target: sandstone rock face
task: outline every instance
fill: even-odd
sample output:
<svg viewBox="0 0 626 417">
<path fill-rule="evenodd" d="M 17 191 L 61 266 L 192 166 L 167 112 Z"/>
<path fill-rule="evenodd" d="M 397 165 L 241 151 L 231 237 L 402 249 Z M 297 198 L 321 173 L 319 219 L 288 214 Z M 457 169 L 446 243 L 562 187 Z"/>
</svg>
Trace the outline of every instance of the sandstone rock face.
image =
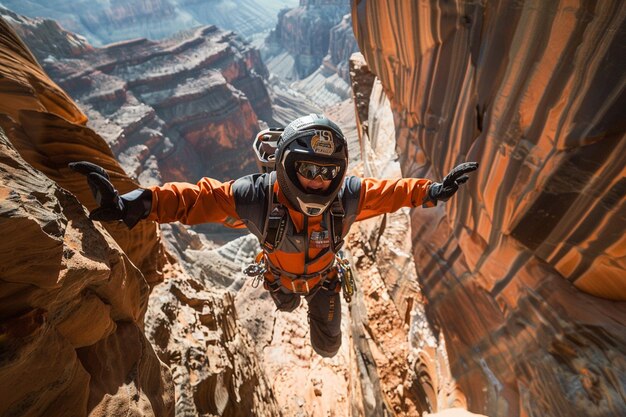
<svg viewBox="0 0 626 417">
<path fill-rule="evenodd" d="M 156 352 L 163 362 L 171 368 L 177 393 L 175 410 L 177 416 L 217 415 L 222 416 L 247 416 L 251 415 L 274 416 L 282 415 L 270 383 L 265 376 L 255 352 L 255 342 L 240 325 L 232 293 L 217 290 L 212 282 L 204 280 L 201 274 L 194 278 L 177 267 L 168 272 L 166 282 L 156 287 L 151 295 L 146 320 L 147 333 L 155 345 Z M 212 276 L 220 276 L 220 263 L 213 263 Z M 231 277 L 237 275 L 229 271 Z"/>
<path fill-rule="evenodd" d="M 563 415 L 620 415 L 626 413 L 620 376 L 624 374 L 626 287 L 623 178 L 626 171 L 624 128 L 621 113 L 624 106 L 619 48 L 624 42 L 625 5 L 616 1 L 586 3 L 554 2 L 538 4 L 377 2 L 363 0 L 351 3 L 355 34 L 366 60 L 390 99 L 394 115 L 398 154 L 404 175 L 441 179 L 455 164 L 473 159 L 482 165 L 458 196 L 432 210 L 417 209 L 412 212 L 413 253 L 418 276 L 428 303 L 426 312 L 431 322 L 445 335 L 452 374 L 471 411 L 491 415 L 524 416 Z"/>
<path fill-rule="evenodd" d="M 67 58 L 51 56 L 49 49 L 33 49 L 44 68 L 81 106 L 89 118 L 89 126 L 103 135 L 128 174 L 146 186 L 166 181 L 189 180 L 194 181 L 206 175 L 221 179 L 229 179 L 255 170 L 252 153 L 237 152 L 238 148 L 247 147 L 259 128 L 259 116 L 271 122 L 272 115 L 270 98 L 263 80 L 267 73 L 257 51 L 248 47 L 236 36 L 213 27 L 207 27 L 158 43 L 142 39 L 90 50 L 78 57 Z M 30 21 L 17 27 L 27 36 L 25 40 L 37 48 L 38 44 L 29 34 Z"/>
<path fill-rule="evenodd" d="M 250 339 L 258 357 L 258 363 L 244 358 L 236 358 L 231 366 L 236 366 L 234 373 L 241 376 L 232 379 L 231 387 L 215 389 L 216 395 L 234 396 L 246 380 L 249 370 L 262 369 L 272 393 L 269 398 L 256 394 L 258 398 L 265 398 L 267 408 L 255 415 L 314 416 L 349 416 L 352 410 L 363 410 L 360 383 L 357 377 L 348 309 L 343 305 L 343 345 L 337 357 L 326 359 L 317 355 L 310 346 L 306 305 L 291 313 L 277 311 L 267 292 L 259 285 L 254 286 L 240 271 L 251 262 L 261 249 L 255 236 L 249 234 L 218 247 L 212 245 L 180 225 L 173 224 L 164 227 L 164 235 L 170 237 L 172 249 L 179 250 L 184 264 L 193 275 L 193 279 L 175 279 L 173 284 L 157 287 L 158 297 L 151 298 L 147 321 L 147 326 L 157 346 L 157 354 L 174 368 L 174 375 L 179 375 L 178 369 L 192 368 L 190 372 L 180 371 L 181 377 L 175 377 L 176 386 L 182 386 L 181 393 L 189 399 L 177 401 L 177 414 L 182 410 L 181 403 L 193 404 L 193 391 L 206 384 L 197 381 L 215 379 L 216 369 L 221 371 L 223 360 L 215 346 L 223 346 L 226 354 L 239 355 L 238 346 L 249 344 Z M 231 321 L 236 309 L 237 322 L 246 329 L 251 339 L 242 336 L 232 340 L 225 338 L 214 340 L 212 335 L 205 335 L 201 328 L 196 327 L 197 321 L 208 322 L 214 327 L 237 327 Z M 230 315 L 217 315 L 211 311 L 215 304 L 229 305 L 234 298 L 234 309 Z M 228 291 L 221 298 L 198 290 L 193 297 L 189 287 L 206 288 L 217 288 Z M 197 354 L 203 345 L 208 346 L 206 357 Z M 198 366 L 199 372 L 193 368 L 203 361 L 208 361 L 209 367 Z M 241 398 L 240 403 L 245 405 L 248 400 Z M 183 378 L 189 374 L 191 382 Z M 217 386 L 226 385 L 219 380 Z M 163 344 L 163 333 L 167 336 Z"/>
<path fill-rule="evenodd" d="M 230 30 L 235 30 L 244 36 L 249 36 L 270 29 L 275 23 L 277 14 L 281 8 L 297 6 L 297 0 L 205 0 L 50 0 L 3 0 L 3 5 L 16 12 L 31 17 L 43 16 L 57 20 L 66 29 L 83 35 L 93 44 L 99 46 L 110 43 L 141 37 L 156 39 L 164 38 L 182 30 L 205 25 L 215 25 Z"/>
<path fill-rule="evenodd" d="M 71 192 L 90 210 L 95 208 L 95 202 L 83 176 L 73 172 L 67 167 L 67 163 L 82 159 L 95 161 L 108 170 L 117 189 L 124 193 L 136 188 L 138 184 L 127 177 L 102 138 L 85 126 L 87 118 L 65 92 L 50 80 L 31 53 L 5 21 L 0 18 L 0 73 L 4 77 L 0 87 L 0 125 L 7 133 L 8 138 L 28 163 Z M 104 226 L 132 261 L 142 272 L 149 283 L 154 284 L 162 280 L 163 253 L 162 246 L 158 241 L 156 224 L 146 222 L 129 231 L 125 226 L 107 222 Z"/>
<path fill-rule="evenodd" d="M 184 410 L 179 415 L 217 414 L 230 415 L 279 415 L 268 382 L 259 371 L 253 346 L 237 322 L 231 297 L 198 287 L 171 257 L 167 257 L 154 222 L 140 222 L 132 231 L 117 223 L 93 223 L 79 200 L 92 210 L 96 205 L 84 177 L 67 169 L 68 161 L 87 160 L 100 164 L 110 173 L 113 184 L 122 192 L 138 187 L 123 171 L 104 140 L 85 125 L 86 117 L 61 89 L 50 80 L 8 24 L 0 18 L 0 222 L 3 233 L 0 254 L 0 414 L 10 416 L 173 416 L 176 410 Z M 171 314 L 174 307 L 186 322 L 162 323 L 163 314 Z M 156 287 L 149 306 L 150 289 L 166 276 L 168 285 Z M 171 339 L 177 342 L 178 349 L 167 348 Z M 144 331 L 144 322 L 148 324 L 149 342 Z M 193 336 L 186 345 L 179 342 Z"/>
<path fill-rule="evenodd" d="M 0 223 L 5 234 L 0 247 L 1 271 L 0 288 L 1 308 L 0 414 L 26 416 L 105 416 L 118 409 L 141 416 L 174 416 L 174 389 L 169 369 L 159 361 L 139 324 L 147 306 L 149 286 L 143 275 L 102 227 L 89 221 L 82 206 L 75 197 L 25 162 L 0 128 Z"/>
<path fill-rule="evenodd" d="M 452 377 L 443 335 L 431 326 L 425 312 L 425 299 L 418 283 L 415 265 L 411 253 L 412 247 L 409 209 L 404 209 L 397 212 L 366 220 L 355 225 L 349 244 L 361 289 L 352 308 L 352 326 L 355 336 L 366 329 L 364 337 L 369 343 L 361 343 L 357 348 L 361 355 L 368 357 L 368 368 L 361 370 L 360 375 L 377 375 L 362 385 L 377 387 L 377 401 L 371 408 L 374 415 L 382 415 L 384 407 L 399 416 L 419 415 L 426 411 L 438 411 L 452 407 L 467 407 L 465 397 Z M 362 55 L 354 54 L 350 62 L 360 145 L 358 162 L 355 166 L 357 175 L 384 178 L 397 178 L 402 175 L 395 148 L 395 130 L 391 106 L 379 80 L 370 71 Z"/>
</svg>

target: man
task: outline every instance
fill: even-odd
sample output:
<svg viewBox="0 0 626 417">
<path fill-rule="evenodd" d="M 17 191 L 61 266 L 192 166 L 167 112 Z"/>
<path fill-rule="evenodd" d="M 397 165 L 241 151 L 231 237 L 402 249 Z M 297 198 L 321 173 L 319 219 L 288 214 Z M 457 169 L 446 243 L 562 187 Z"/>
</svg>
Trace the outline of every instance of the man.
<svg viewBox="0 0 626 417">
<path fill-rule="evenodd" d="M 291 122 L 281 134 L 275 154 L 275 172 L 249 175 L 233 181 L 223 183 L 210 178 L 202 178 L 197 184 L 167 183 L 162 186 L 135 190 L 120 197 L 108 180 L 106 172 L 98 166 L 85 162 L 69 164 L 73 169 L 86 175 L 99 207 L 90 214 L 90 219 L 103 221 L 123 220 L 129 228 L 145 218 L 162 223 L 178 221 L 191 225 L 208 222 L 217 222 L 236 227 L 245 225 L 260 241 L 263 249 L 257 258 L 264 283 L 278 309 L 282 311 L 291 311 L 298 307 L 303 296 L 308 301 L 311 345 L 320 356 L 333 357 L 341 345 L 340 319 L 341 266 L 336 256 L 352 223 L 405 207 L 431 207 L 450 198 L 468 178 L 466 174 L 477 169 L 478 163 L 465 163 L 458 166 L 439 183 L 424 179 L 403 178 L 391 180 L 346 176 L 348 161 L 348 147 L 340 127 L 322 115 L 312 114 Z"/>
</svg>

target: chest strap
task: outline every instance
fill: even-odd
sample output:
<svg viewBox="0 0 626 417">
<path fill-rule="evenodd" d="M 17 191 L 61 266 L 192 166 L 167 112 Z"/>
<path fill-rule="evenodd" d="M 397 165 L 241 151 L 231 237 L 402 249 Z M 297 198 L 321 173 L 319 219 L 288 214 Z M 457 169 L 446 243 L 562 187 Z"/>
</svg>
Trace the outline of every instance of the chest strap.
<svg viewBox="0 0 626 417">
<path fill-rule="evenodd" d="M 268 253 L 274 252 L 280 245 L 284 237 L 289 219 L 289 214 L 287 208 L 278 201 L 277 193 L 274 192 L 274 186 L 276 179 L 276 173 L 272 172 L 267 176 L 268 202 L 267 214 L 264 229 L 264 238 L 261 244 L 264 250 Z M 333 253 L 337 253 L 344 244 L 343 233 L 343 228 L 345 216 L 345 212 L 339 194 L 335 199 L 326 213 L 326 222 L 329 226 L 330 231 L 330 249 Z M 306 237 L 308 240 L 308 230 L 305 231 Z"/>
</svg>

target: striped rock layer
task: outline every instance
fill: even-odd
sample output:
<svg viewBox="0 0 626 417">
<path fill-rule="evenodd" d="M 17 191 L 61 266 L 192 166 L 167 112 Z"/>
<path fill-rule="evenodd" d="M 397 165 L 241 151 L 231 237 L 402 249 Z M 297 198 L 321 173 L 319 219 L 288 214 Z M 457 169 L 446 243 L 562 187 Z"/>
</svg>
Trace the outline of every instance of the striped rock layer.
<svg viewBox="0 0 626 417">
<path fill-rule="evenodd" d="M 439 180 L 459 162 L 479 161 L 479 169 L 454 198 L 432 210 L 417 209 L 412 212 L 413 253 L 419 280 L 428 301 L 427 312 L 432 322 L 444 332 L 453 376 L 466 397 L 468 410 L 488 415 L 529 416 L 620 415 L 626 412 L 623 375 L 626 370 L 626 237 L 626 146 L 623 111 L 626 105 L 623 45 L 626 40 L 626 5 L 619 1 L 489 2 L 385 1 L 353 0 L 352 13 L 355 35 L 370 70 L 377 76 L 392 104 L 396 134 L 396 145 L 404 176 L 422 176 Z M 376 129 L 368 122 L 369 133 Z"/>
</svg>

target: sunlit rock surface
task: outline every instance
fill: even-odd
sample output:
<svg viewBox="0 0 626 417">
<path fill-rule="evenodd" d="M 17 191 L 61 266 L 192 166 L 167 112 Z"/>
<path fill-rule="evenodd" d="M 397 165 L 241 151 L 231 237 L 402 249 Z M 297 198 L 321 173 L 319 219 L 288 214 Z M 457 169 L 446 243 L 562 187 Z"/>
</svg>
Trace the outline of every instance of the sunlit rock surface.
<svg viewBox="0 0 626 417">
<path fill-rule="evenodd" d="M 151 295 L 146 318 L 146 331 L 160 359 L 171 368 L 177 396 L 175 406 L 176 416 L 219 415 L 246 416 L 250 415 L 269 416 L 281 416 L 281 410 L 272 389 L 271 381 L 265 376 L 256 353 L 256 341 L 242 328 L 235 306 L 233 295 L 229 292 L 217 290 L 215 284 L 207 280 L 204 274 L 190 275 L 181 269 L 175 267 L 166 272 L 167 279 L 165 283 L 156 287 Z M 215 277 L 223 276 L 227 279 L 238 275 L 227 268 L 214 256 L 208 273 Z"/>
<path fill-rule="evenodd" d="M 236 320 L 232 299 L 210 288 L 199 288 L 164 249 L 155 223 L 142 221 L 131 231 L 116 222 L 96 223 L 89 220 L 82 203 L 92 210 L 96 206 L 84 176 L 67 169 L 67 162 L 86 160 L 100 164 L 110 173 L 112 182 L 122 193 L 138 186 L 121 169 L 103 138 L 85 126 L 87 119 L 66 94 L 50 80 L 8 24 L 0 18 L 0 216 L 3 234 L 0 256 L 0 414 L 10 416 L 168 416 L 231 412 L 235 415 L 278 415 L 269 383 L 259 371 L 253 345 Z M 167 349 L 170 337 L 178 338 L 177 349 Z M 165 314 L 174 307 L 180 315 L 172 317 Z M 175 322 L 161 322 L 163 316 Z M 168 283 L 157 285 L 165 277 Z"/>
<path fill-rule="evenodd" d="M 393 107 L 398 152 L 404 176 L 424 176 L 439 180 L 457 163 L 474 160 L 482 164 L 463 190 L 448 202 L 430 210 L 417 209 L 412 212 L 413 253 L 419 280 L 427 300 L 427 316 L 445 337 L 453 377 L 465 397 L 468 410 L 488 415 L 527 416 L 564 415 L 623 415 L 626 411 L 624 399 L 626 290 L 625 198 L 624 75 L 620 45 L 624 45 L 626 8 L 620 1 L 585 2 L 503 3 L 378 2 L 365 0 L 352 2 L 355 35 L 371 71 L 377 75 Z M 436 369 L 423 369 L 428 378 L 436 378 Z M 438 403 L 434 393 L 426 393 L 431 406 Z"/>
<path fill-rule="evenodd" d="M 174 388 L 169 370 L 156 356 L 141 327 L 141 321 L 147 307 L 149 285 L 145 278 L 106 231 L 89 220 L 83 207 L 75 197 L 23 160 L 0 127 L 0 222 L 4 235 L 0 249 L 1 272 L 0 283 L 0 332 L 0 414 L 20 416 L 106 416 L 119 409 L 140 416 L 174 416 Z"/>
<path fill-rule="evenodd" d="M 425 299 L 419 286 L 411 250 L 412 246 L 409 209 L 362 221 L 354 226 L 349 245 L 360 289 L 351 310 L 353 338 L 362 341 L 354 345 L 358 353 L 366 358 L 357 370 L 363 385 L 378 392 L 373 401 L 364 401 L 372 415 L 380 415 L 386 410 L 400 416 L 420 415 L 424 411 L 437 411 L 453 407 L 466 407 L 465 399 L 451 376 L 443 335 L 431 326 L 425 312 Z M 356 174 L 369 177 L 388 178 L 402 177 L 395 148 L 395 129 L 390 104 L 380 82 L 370 71 L 362 55 L 354 54 L 350 60 L 352 85 L 359 133 L 357 163 L 353 165 Z"/>
<path fill-rule="evenodd" d="M 84 36 L 94 45 L 99 46 L 110 43 L 140 37 L 146 37 L 150 39 L 162 39 L 182 30 L 209 24 L 236 31 L 246 37 L 272 28 L 275 24 L 278 12 L 283 8 L 294 7 L 298 4 L 298 0 L 106 0 L 3 0 L 2 4 L 13 11 L 31 17 L 44 17 L 55 19 L 66 29 Z"/>
<path fill-rule="evenodd" d="M 234 35 L 212 27 L 202 28 L 159 43 L 141 39 L 98 48 L 91 47 L 78 56 L 56 55 L 48 48 L 39 49 L 38 37 L 31 36 L 32 21 L 24 18 L 16 26 L 32 47 L 47 73 L 80 104 L 89 119 L 88 125 L 104 137 L 128 174 L 146 186 L 168 181 L 195 181 L 206 174 L 221 179 L 230 179 L 255 169 L 251 154 L 238 152 L 237 148 L 246 146 L 259 129 L 259 116 L 271 123 L 272 114 L 269 94 L 264 83 L 266 70 L 257 51 L 250 48 Z"/>
<path fill-rule="evenodd" d="M 30 52 L 4 20 L 0 19 L 0 72 L 2 76 L 0 84 L 0 127 L 3 127 L 9 139 L 27 162 L 64 188 L 70 190 L 90 211 L 96 204 L 83 176 L 68 169 L 67 163 L 79 160 L 89 160 L 97 162 L 109 172 L 116 187 L 123 193 L 138 187 L 136 183 L 126 176 L 104 140 L 92 130 L 86 127 L 87 118 L 76 105 L 44 72 Z M 163 260 L 162 247 L 158 241 L 156 223 L 140 223 L 131 231 L 117 223 L 105 223 L 105 227 L 132 261 L 142 272 L 151 285 L 161 281 Z"/>
</svg>

